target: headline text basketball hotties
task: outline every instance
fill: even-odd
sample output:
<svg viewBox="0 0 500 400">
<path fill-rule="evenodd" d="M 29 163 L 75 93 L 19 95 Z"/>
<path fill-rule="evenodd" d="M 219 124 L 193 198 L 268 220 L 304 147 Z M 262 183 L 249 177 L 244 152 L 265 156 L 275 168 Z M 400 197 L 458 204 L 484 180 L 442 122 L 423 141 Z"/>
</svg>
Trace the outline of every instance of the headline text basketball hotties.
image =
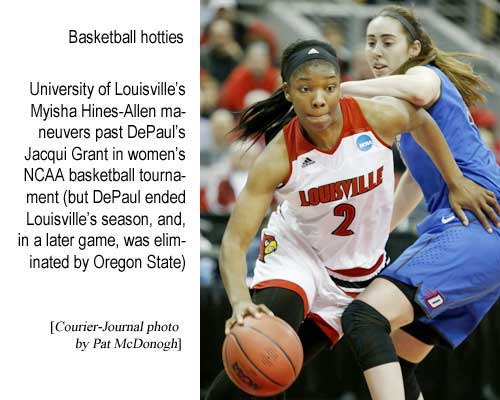
<svg viewBox="0 0 500 400">
<path fill-rule="evenodd" d="M 80 32 L 71 28 L 68 32 L 68 43 L 73 44 L 182 44 L 184 41 L 183 33 L 178 33 L 170 32 L 167 30 L 159 30 L 155 32 L 147 32 L 141 29 L 140 31 L 133 29 L 125 31 L 119 31 L 115 29 L 102 32 L 95 30 L 88 32 Z"/>
</svg>

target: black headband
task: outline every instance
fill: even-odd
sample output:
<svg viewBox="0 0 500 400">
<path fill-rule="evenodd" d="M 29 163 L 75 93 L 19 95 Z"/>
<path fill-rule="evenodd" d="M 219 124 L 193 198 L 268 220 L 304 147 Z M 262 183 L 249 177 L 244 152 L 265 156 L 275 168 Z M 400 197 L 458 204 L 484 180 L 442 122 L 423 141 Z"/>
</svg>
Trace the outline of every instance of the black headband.
<svg viewBox="0 0 500 400">
<path fill-rule="evenodd" d="M 414 40 L 418 39 L 418 35 L 417 32 L 411 23 L 403 16 L 397 13 L 389 11 L 384 11 L 378 16 L 388 16 L 397 19 L 406 29 L 410 34 L 413 40 Z"/>
<path fill-rule="evenodd" d="M 326 50 L 321 47 L 310 46 L 297 52 L 292 54 L 289 58 L 285 67 L 282 72 L 282 78 L 284 82 L 288 82 L 290 77 L 295 70 L 302 64 L 311 60 L 320 59 L 327 61 L 332 64 L 336 67 L 337 71 L 339 70 L 339 65 L 337 57 L 333 54 Z"/>
</svg>

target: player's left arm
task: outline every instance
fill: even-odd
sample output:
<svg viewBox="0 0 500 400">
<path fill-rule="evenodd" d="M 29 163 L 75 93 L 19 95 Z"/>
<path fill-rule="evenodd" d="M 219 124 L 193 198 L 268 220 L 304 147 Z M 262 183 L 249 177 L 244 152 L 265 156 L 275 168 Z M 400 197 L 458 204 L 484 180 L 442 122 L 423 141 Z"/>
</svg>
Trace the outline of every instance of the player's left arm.
<svg viewBox="0 0 500 400">
<path fill-rule="evenodd" d="M 377 97 L 372 100 L 371 119 L 370 123 L 382 139 L 392 143 L 395 137 L 402 132 L 409 131 L 415 140 L 427 153 L 441 174 L 448 187 L 450 204 L 452 208 L 465 225 L 469 224 L 463 209 L 467 209 L 473 212 L 488 232 L 493 232 L 488 222 L 488 218 L 496 225 L 500 227 L 498 218 L 494 210 L 500 215 L 500 207 L 494 193 L 464 177 L 455 160 L 439 127 L 430 115 L 422 108 L 417 108 L 408 102 L 389 97 Z"/>
</svg>

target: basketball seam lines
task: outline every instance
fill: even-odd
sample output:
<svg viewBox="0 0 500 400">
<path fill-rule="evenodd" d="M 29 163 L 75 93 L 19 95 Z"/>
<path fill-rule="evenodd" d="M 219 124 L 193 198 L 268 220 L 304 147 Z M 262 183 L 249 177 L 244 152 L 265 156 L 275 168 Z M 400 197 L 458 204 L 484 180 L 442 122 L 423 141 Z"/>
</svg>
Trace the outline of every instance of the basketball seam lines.
<svg viewBox="0 0 500 400">
<path fill-rule="evenodd" d="M 235 335 L 231 333 L 231 334 L 235 339 L 236 342 L 238 346 L 252 366 L 258 371 L 266 378 L 273 383 L 281 387 L 285 387 L 286 386 L 275 381 L 268 376 L 258 368 L 250 358 L 241 345 L 238 339 Z"/>
<path fill-rule="evenodd" d="M 295 377 L 297 377 L 297 372 L 293 363 L 290 358 L 289 358 L 287 353 L 282 350 L 286 356 L 289 360 L 292 367 L 293 368 Z M 290 329 L 291 327 L 288 323 L 283 320 L 279 318 L 277 318 L 277 321 L 282 325 Z M 300 343 L 300 339 L 297 333 L 292 327 L 291 331 L 295 336 L 297 340 L 299 340 Z M 280 346 L 277 343 L 278 347 Z M 272 338 L 269 339 L 272 340 Z M 302 347 L 302 342 L 301 345 Z"/>
<path fill-rule="evenodd" d="M 258 332 L 264 336 L 279 348 L 285 356 L 289 362 L 293 370 L 295 378 L 296 376 L 297 378 L 297 374 L 293 363 L 286 352 L 283 349 L 277 342 L 270 337 L 265 334 L 257 329 L 251 326 L 249 326 L 249 328 L 257 332 Z"/>
<path fill-rule="evenodd" d="M 279 318 L 277 318 L 278 322 L 284 326 L 288 327 L 286 328 L 291 328 L 291 327 L 288 323 L 283 320 Z M 297 377 L 297 372 L 293 363 L 288 356 L 289 355 L 285 352 L 284 352 L 291 364 L 294 371 L 295 376 Z M 302 344 L 298 335 L 296 331 L 292 328 L 291 331 L 295 336 L 297 340 L 301 343 L 301 347 L 302 345 Z M 300 368 L 299 371 L 300 373 Z M 302 361 L 303 363 L 303 360 Z"/>
</svg>

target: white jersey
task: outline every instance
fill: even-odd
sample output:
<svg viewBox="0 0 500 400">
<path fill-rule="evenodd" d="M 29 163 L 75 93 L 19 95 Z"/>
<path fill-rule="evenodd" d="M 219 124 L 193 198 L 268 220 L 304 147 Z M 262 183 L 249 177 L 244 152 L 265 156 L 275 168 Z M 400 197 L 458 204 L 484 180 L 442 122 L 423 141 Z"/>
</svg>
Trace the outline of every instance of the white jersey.
<svg viewBox="0 0 500 400">
<path fill-rule="evenodd" d="M 301 236 L 317 255 L 331 276 L 351 281 L 364 280 L 376 275 L 385 265 L 385 245 L 388 238 L 393 205 L 394 185 L 393 157 L 391 148 L 379 138 L 365 119 L 355 99 L 347 97 L 340 100 L 343 116 L 343 128 L 337 145 L 330 151 L 323 151 L 313 145 L 303 136 L 297 116 L 283 128 L 290 164 L 290 175 L 277 190 L 278 196 L 282 202 L 277 210 L 271 217 L 270 223 L 283 223 Z"/>
</svg>

